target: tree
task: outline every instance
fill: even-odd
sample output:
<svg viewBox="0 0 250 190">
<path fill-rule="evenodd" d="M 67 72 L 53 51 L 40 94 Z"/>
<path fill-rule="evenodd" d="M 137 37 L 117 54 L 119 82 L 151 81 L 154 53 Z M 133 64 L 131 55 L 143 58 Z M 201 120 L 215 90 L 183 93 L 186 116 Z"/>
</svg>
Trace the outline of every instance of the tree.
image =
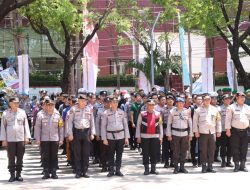
<svg viewBox="0 0 250 190">
<path fill-rule="evenodd" d="M 53 51 L 61 57 L 64 61 L 64 66 L 62 79 L 61 83 L 61 87 L 63 92 L 69 92 L 70 83 L 71 79 L 71 68 L 76 62 L 79 56 L 83 51 L 84 48 L 87 44 L 92 38 L 99 29 L 104 26 L 108 16 L 112 9 L 111 4 L 111 0 L 107 1 L 106 8 L 103 12 L 89 11 L 87 16 L 85 15 L 89 22 L 94 25 L 92 32 L 86 36 L 80 35 L 84 39 L 79 49 L 73 55 L 71 46 L 72 42 L 75 38 L 82 30 L 83 17 L 82 13 L 85 6 L 90 5 L 90 0 L 77 0 L 73 1 L 65 0 L 36 0 L 35 2 L 26 7 L 22 9 L 22 13 L 28 20 L 31 26 L 36 33 L 46 36 Z M 58 41 L 62 41 L 64 47 L 60 48 L 57 44 Z"/>
<path fill-rule="evenodd" d="M 20 8 L 29 4 L 35 1 L 36 0 L 0 0 L 0 21 L 10 12 L 16 9 Z"/>
<path fill-rule="evenodd" d="M 144 65 L 138 65 L 141 64 L 134 60 L 129 63 L 127 67 L 132 67 L 136 68 L 144 73 L 149 80 L 152 76 L 148 73 L 151 69 L 150 63 L 151 51 L 151 45 L 150 41 L 151 29 L 154 23 L 155 19 L 155 15 L 153 11 L 149 8 L 145 7 L 141 7 L 138 2 L 131 0 L 125 0 L 128 8 L 127 10 L 122 7 L 116 6 L 116 15 L 113 19 L 113 23 L 115 26 L 118 33 L 126 32 L 136 40 L 144 49 L 148 57 L 144 59 Z M 178 67 L 180 62 L 174 62 L 169 64 L 169 61 L 172 61 L 171 54 L 171 46 L 170 48 L 171 43 L 169 41 L 168 32 L 166 31 L 162 38 L 166 43 L 166 48 L 165 52 L 161 49 L 159 44 L 155 40 L 155 47 L 153 52 L 154 56 L 154 64 L 155 68 L 154 69 L 156 73 L 162 75 L 164 82 L 165 89 L 169 89 L 169 68 L 173 66 L 176 63 Z M 165 10 L 160 19 L 161 25 L 171 18 L 175 12 L 175 7 L 170 8 Z M 159 69 L 163 67 L 165 69 Z M 167 63 L 168 65 L 163 65 Z M 165 61 L 162 60 L 165 59 Z"/>
<path fill-rule="evenodd" d="M 247 38 L 249 38 L 250 32 L 250 23 L 245 31 L 241 31 L 240 27 L 243 21 L 248 21 L 249 23 L 250 15 L 249 6 L 247 6 L 248 1 L 240 0 L 181 0 L 176 3 L 176 7 L 182 7 L 183 12 L 182 17 L 182 21 L 184 25 L 188 26 L 188 28 L 199 30 L 199 32 L 206 36 L 206 37 L 211 38 L 214 36 L 220 36 L 224 39 L 228 46 L 229 51 L 232 59 L 237 70 L 240 78 L 242 79 L 245 90 L 246 89 L 250 88 L 250 84 L 249 75 L 245 71 L 242 65 L 239 54 L 240 48 L 241 46 L 247 54 L 250 55 L 250 48 L 247 44 Z M 154 0 L 154 2 L 157 2 L 163 5 L 167 4 L 170 0 Z"/>
</svg>

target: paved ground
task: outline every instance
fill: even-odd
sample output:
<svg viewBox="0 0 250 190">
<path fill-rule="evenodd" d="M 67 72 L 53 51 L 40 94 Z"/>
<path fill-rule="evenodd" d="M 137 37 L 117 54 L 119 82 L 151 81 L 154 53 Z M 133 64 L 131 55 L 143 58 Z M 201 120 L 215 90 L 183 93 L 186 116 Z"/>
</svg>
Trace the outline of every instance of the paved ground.
<svg viewBox="0 0 250 190">
<path fill-rule="evenodd" d="M 217 189 L 221 187 L 225 189 L 236 189 L 240 187 L 245 187 L 250 185 L 249 181 L 250 179 L 250 173 L 238 172 L 240 173 L 233 173 L 231 168 L 221 169 L 218 164 L 214 164 L 218 173 L 213 174 L 209 173 L 205 174 L 200 173 L 201 168 L 193 168 L 190 163 L 186 164 L 190 174 L 180 174 L 176 175 L 172 174 L 173 169 L 165 169 L 162 164 L 158 164 L 158 169 L 161 175 L 155 176 L 156 175 L 144 176 L 142 174 L 144 170 L 142 165 L 141 156 L 136 151 L 132 151 L 125 149 L 123 160 L 123 165 L 122 172 L 126 175 L 122 178 L 118 177 L 107 178 L 105 173 L 100 173 L 100 168 L 96 165 L 91 164 L 89 170 L 90 178 L 86 179 L 85 178 L 75 179 L 71 169 L 66 166 L 65 156 L 59 156 L 60 164 L 60 169 L 58 172 L 59 179 L 57 180 L 50 179 L 46 180 L 41 180 L 41 169 L 39 161 L 39 156 L 38 147 L 34 145 L 28 145 L 26 148 L 26 152 L 24 160 L 24 165 L 23 174 L 24 182 L 20 182 L 8 183 L 9 175 L 7 168 L 6 150 L 0 149 L 0 190 L 17 189 L 23 189 L 27 190 L 44 189 L 48 190 L 50 189 L 57 190 L 62 189 L 66 190 L 71 189 L 81 189 L 85 188 L 92 189 L 100 189 L 104 190 L 109 189 L 120 189 L 118 190 L 133 189 L 142 190 L 142 188 L 147 189 L 165 188 L 180 189 Z M 249 170 L 250 168 L 250 162 L 247 163 Z"/>
</svg>

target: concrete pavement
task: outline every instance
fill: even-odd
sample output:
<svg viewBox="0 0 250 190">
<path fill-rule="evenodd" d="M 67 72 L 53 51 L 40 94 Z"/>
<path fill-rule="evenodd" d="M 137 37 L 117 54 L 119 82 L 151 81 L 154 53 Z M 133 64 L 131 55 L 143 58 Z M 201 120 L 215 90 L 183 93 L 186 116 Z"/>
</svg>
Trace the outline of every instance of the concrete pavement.
<svg viewBox="0 0 250 190">
<path fill-rule="evenodd" d="M 215 190 L 221 187 L 224 189 L 236 189 L 240 187 L 249 188 L 246 186 L 250 186 L 250 172 L 246 173 L 244 172 L 234 173 L 232 168 L 220 168 L 219 163 L 215 163 L 215 168 L 218 172 L 214 174 L 209 173 L 205 174 L 200 173 L 201 168 L 193 168 L 189 162 L 187 168 L 190 174 L 178 174 L 176 175 L 172 174 L 174 168 L 167 169 L 163 168 L 163 164 L 159 164 L 157 165 L 160 175 L 154 175 L 144 176 L 143 173 L 144 169 L 142 165 L 142 161 L 141 157 L 137 151 L 131 151 L 126 148 L 123 155 L 123 164 L 122 171 L 125 175 L 123 178 L 119 177 L 106 178 L 107 173 L 100 173 L 100 168 L 96 165 L 90 164 L 89 173 L 91 177 L 87 179 L 85 178 L 75 179 L 71 168 L 66 165 L 66 157 L 59 154 L 59 166 L 60 168 L 58 172 L 59 179 L 55 180 L 51 179 L 47 180 L 42 180 L 41 177 L 42 168 L 40 166 L 40 158 L 37 145 L 28 145 L 25 152 L 23 174 L 24 182 L 18 182 L 10 183 L 8 182 L 9 176 L 7 165 L 7 157 L 6 150 L 0 149 L 0 190 L 24 189 L 22 190 L 50 189 L 57 190 L 62 189 L 66 190 L 71 189 L 99 189 L 103 190 L 116 189 L 123 190 L 130 189 L 128 190 L 135 189 L 139 190 L 160 188 L 169 189 L 211 189 Z M 247 166 L 250 170 L 250 164 L 248 161 Z"/>
</svg>

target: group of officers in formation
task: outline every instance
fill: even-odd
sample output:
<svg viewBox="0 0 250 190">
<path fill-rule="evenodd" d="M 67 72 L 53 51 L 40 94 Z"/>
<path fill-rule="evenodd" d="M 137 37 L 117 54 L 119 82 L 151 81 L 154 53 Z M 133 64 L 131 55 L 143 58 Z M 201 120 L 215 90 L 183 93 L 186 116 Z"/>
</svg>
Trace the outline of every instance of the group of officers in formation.
<svg viewBox="0 0 250 190">
<path fill-rule="evenodd" d="M 40 91 L 40 101 L 33 110 L 33 127 L 29 124 L 26 111 L 20 108 L 20 101 L 18 97 L 9 97 L 9 109 L 5 110 L 2 115 L 0 139 L 3 146 L 7 148 L 8 158 L 8 167 L 10 174 L 9 182 L 18 181 L 23 181 L 21 175 L 25 145 L 29 143 L 32 136 L 39 145 L 43 170 L 43 179 L 53 178 L 57 180 L 58 158 L 58 147 L 62 146 L 67 156 L 68 165 L 72 166 L 76 178 L 84 177 L 88 178 L 89 157 L 94 156 L 93 164 L 99 163 L 102 172 L 108 172 L 107 177 L 123 176 L 121 169 L 124 146 L 129 146 L 131 150 L 138 149 L 142 156 L 144 168 L 144 175 L 157 174 L 156 165 L 160 161 L 164 163 L 164 168 L 173 167 L 173 173 L 188 173 L 185 165 L 188 151 L 191 155 L 191 161 L 194 167 L 201 166 L 201 173 L 210 172 L 214 174 L 213 161 L 221 161 L 221 167 L 234 167 L 234 172 L 242 171 L 247 172 L 246 161 L 248 146 L 248 135 L 250 116 L 250 107 L 245 104 L 245 93 L 239 92 L 233 95 L 230 90 L 227 92 L 207 94 L 197 94 L 190 96 L 189 94 L 179 93 L 173 89 L 169 92 L 158 91 L 154 88 L 150 93 L 146 94 L 142 90 L 130 93 L 124 91 L 115 90 L 110 96 L 107 91 L 100 91 L 98 95 L 79 90 L 77 96 L 62 93 L 54 97 L 49 97 L 46 91 Z"/>
</svg>

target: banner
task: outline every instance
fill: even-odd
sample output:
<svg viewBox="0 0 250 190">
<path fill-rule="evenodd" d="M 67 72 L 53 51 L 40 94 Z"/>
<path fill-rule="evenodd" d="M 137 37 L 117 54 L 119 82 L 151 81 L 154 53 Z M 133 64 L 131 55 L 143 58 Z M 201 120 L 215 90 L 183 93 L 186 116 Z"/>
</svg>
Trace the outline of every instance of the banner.
<svg viewBox="0 0 250 190">
<path fill-rule="evenodd" d="M 14 69 L 12 68 L 8 68 L 0 72 L 0 74 L 4 82 L 7 87 L 10 87 L 14 89 L 18 88 L 18 86 L 19 80 L 17 75 Z"/>
<path fill-rule="evenodd" d="M 150 92 L 151 91 L 151 87 L 150 83 L 143 72 L 139 71 L 139 75 L 138 82 L 139 89 L 143 89 L 146 94 Z M 142 65 L 143 63 L 144 58 L 140 58 L 139 61 Z"/>
<path fill-rule="evenodd" d="M 22 94 L 22 93 L 29 94 L 29 65 L 28 56 L 27 54 L 23 54 L 23 55 L 18 56 L 18 67 L 19 83 L 19 93 Z"/>
<path fill-rule="evenodd" d="M 236 90 L 238 89 L 238 84 L 237 80 L 234 81 L 235 78 L 236 78 L 235 73 L 236 75 L 235 68 L 233 61 L 230 59 L 228 60 L 227 61 L 227 74 L 229 85 L 231 89 Z M 234 83 L 235 81 L 236 83 L 236 84 L 234 87 Z M 233 88 L 237 87 L 236 88 L 236 89 Z"/>
<path fill-rule="evenodd" d="M 202 58 L 201 68 L 202 84 L 202 92 L 205 93 L 210 93 L 214 91 L 214 87 L 213 74 L 213 58 Z"/>
<path fill-rule="evenodd" d="M 82 59 L 83 69 L 83 87 L 86 91 L 94 93 L 96 92 L 96 88 L 98 69 L 98 64 L 99 44 L 99 40 L 97 34 L 95 34 L 93 38 L 90 40 L 86 46 L 83 51 L 85 58 Z M 94 26 L 91 24 L 89 24 L 89 22 L 86 16 L 88 13 L 88 11 L 84 11 L 83 13 L 84 17 L 83 28 L 84 31 L 86 36 L 89 34 L 94 30 Z"/>
<path fill-rule="evenodd" d="M 179 26 L 179 35 L 180 47 L 182 62 L 182 68 L 183 72 L 182 73 L 183 81 L 183 85 L 186 86 L 190 86 L 189 71 L 188 66 L 186 60 L 185 48 L 184 41 L 184 37 L 185 33 L 184 29 L 180 24 L 180 14 L 178 14 Z"/>
</svg>

